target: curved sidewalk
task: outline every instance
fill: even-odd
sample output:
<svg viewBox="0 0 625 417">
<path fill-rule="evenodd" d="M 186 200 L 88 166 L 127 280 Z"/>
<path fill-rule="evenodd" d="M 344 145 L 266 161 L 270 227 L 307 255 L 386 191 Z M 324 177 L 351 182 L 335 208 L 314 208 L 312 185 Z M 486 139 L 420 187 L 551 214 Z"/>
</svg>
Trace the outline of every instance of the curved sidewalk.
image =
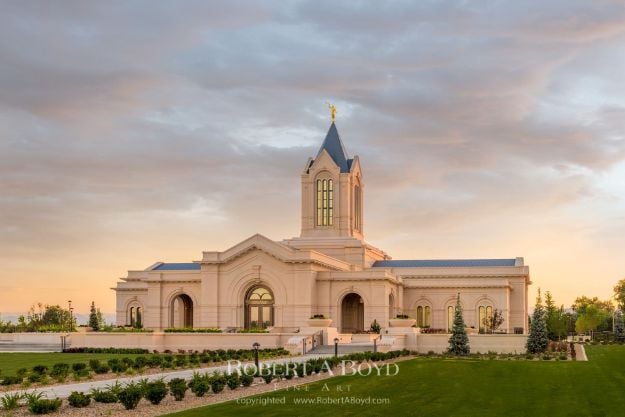
<svg viewBox="0 0 625 417">
<path fill-rule="evenodd" d="M 152 381 L 160 379 L 169 380 L 176 378 L 181 378 L 190 379 L 194 372 L 210 372 L 219 371 L 223 372 L 228 369 L 228 365 L 222 365 L 211 367 L 193 368 L 177 371 L 164 372 L 155 374 L 139 376 L 115 378 L 104 380 L 58 385 L 47 387 L 41 387 L 10 391 L 2 393 L 1 395 L 20 393 L 40 392 L 45 394 L 47 398 L 67 398 L 73 391 L 84 392 L 88 392 L 92 389 L 97 388 L 102 389 L 116 382 L 122 384 L 126 384 L 146 379 Z M 291 363 L 298 363 L 319 357 L 329 357 L 334 355 L 308 355 L 271 360 L 261 361 L 261 365 L 265 365 Z M 242 365 L 253 365 L 253 362 L 241 362 Z"/>
</svg>

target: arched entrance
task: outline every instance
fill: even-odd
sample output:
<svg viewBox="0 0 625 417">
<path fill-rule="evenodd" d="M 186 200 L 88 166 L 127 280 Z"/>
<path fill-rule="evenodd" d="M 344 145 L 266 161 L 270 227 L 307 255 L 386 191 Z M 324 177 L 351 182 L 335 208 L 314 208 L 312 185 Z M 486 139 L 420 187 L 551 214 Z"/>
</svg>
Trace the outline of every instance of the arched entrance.
<svg viewBox="0 0 625 417">
<path fill-rule="evenodd" d="M 342 333 L 355 333 L 364 331 L 364 302 L 361 296 L 355 293 L 348 293 L 343 299 L 341 303 L 341 329 Z"/>
<path fill-rule="evenodd" d="M 247 291 L 245 298 L 245 321 L 244 325 L 246 329 L 264 329 L 273 326 L 274 322 L 274 296 L 268 288 L 261 286 L 256 286 Z"/>
<path fill-rule="evenodd" d="M 170 307 L 171 316 L 170 319 L 170 327 L 175 328 L 193 328 L 193 300 L 186 294 L 180 294 L 172 300 Z"/>
</svg>

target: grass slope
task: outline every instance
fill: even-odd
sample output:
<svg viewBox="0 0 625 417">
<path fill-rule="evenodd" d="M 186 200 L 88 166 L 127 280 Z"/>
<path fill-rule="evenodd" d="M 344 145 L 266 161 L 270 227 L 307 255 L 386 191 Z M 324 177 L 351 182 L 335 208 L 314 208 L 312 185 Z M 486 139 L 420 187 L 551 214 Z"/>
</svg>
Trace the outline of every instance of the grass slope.
<svg viewBox="0 0 625 417">
<path fill-rule="evenodd" d="M 587 346 L 589 362 L 454 360 L 422 358 L 401 362 L 399 375 L 386 377 L 338 377 L 324 381 L 330 391 L 324 391 L 324 382 L 309 384 L 308 392 L 278 391 L 252 398 L 285 398 L 285 405 L 250 406 L 229 402 L 185 411 L 168 415 L 172 417 L 236 416 L 337 416 L 405 416 L 527 416 L 531 417 L 550 416 L 625 416 L 625 346 Z M 294 398 L 337 397 L 389 397 L 390 405 L 303 405 L 294 403 Z M 344 392 L 336 391 L 339 385 Z"/>
<path fill-rule="evenodd" d="M 105 361 L 111 358 L 119 358 L 128 357 L 133 358 L 141 355 L 133 354 L 109 354 L 77 353 L 10 353 L 4 352 L 0 354 L 0 367 L 1 375 L 14 375 L 18 369 L 23 368 L 31 369 L 36 365 L 45 365 L 51 368 L 55 364 L 60 362 L 71 364 L 79 362 L 87 363 L 92 359 L 98 359 Z"/>
</svg>

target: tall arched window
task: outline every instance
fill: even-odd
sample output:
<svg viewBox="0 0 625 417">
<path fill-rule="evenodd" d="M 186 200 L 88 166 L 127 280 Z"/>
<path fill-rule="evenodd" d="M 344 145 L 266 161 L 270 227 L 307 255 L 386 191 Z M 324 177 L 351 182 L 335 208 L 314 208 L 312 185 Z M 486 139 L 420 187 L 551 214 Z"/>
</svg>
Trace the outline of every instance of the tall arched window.
<svg viewBox="0 0 625 417">
<path fill-rule="evenodd" d="M 129 312 L 129 317 L 128 324 L 133 327 L 135 326 L 135 307 L 130 307 Z"/>
<path fill-rule="evenodd" d="M 258 286 L 250 289 L 246 295 L 245 304 L 245 327 L 262 329 L 273 326 L 274 320 L 273 313 L 274 299 L 272 294 L 266 287 Z"/>
<path fill-rule="evenodd" d="M 317 190 L 317 226 L 329 226 L 333 225 L 333 185 L 333 179 L 318 179 L 316 184 Z"/>
<path fill-rule="evenodd" d="M 479 329 L 480 333 L 487 333 L 493 330 L 492 328 L 493 322 L 492 318 L 493 316 L 493 311 L 492 306 L 487 306 L 483 305 L 478 307 L 478 311 Z"/>
<path fill-rule="evenodd" d="M 447 311 L 447 329 L 450 333 L 453 327 L 455 311 L 455 307 L 453 306 L 448 306 Z"/>
<path fill-rule="evenodd" d="M 431 327 L 431 310 L 430 306 L 421 306 L 421 305 L 417 307 L 417 327 Z"/>
</svg>

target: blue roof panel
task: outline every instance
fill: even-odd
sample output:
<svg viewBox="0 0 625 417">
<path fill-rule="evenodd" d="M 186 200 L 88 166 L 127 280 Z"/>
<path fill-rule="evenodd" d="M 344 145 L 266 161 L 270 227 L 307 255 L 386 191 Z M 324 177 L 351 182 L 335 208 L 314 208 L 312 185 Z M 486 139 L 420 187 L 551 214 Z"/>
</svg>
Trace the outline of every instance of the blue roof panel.
<svg viewBox="0 0 625 417">
<path fill-rule="evenodd" d="M 394 260 L 376 261 L 373 265 L 373 267 L 394 267 L 399 268 L 422 267 L 424 268 L 429 267 L 492 267 L 515 266 L 516 262 L 516 259 L 464 259 L 446 260 Z"/>
<path fill-rule="evenodd" d="M 200 264 L 196 263 L 162 263 L 162 264 L 153 269 L 154 270 L 200 270 L 201 268 Z"/>
<path fill-rule="evenodd" d="M 325 149 L 333 160 L 340 168 L 340 173 L 346 173 L 350 171 L 351 165 L 351 160 L 348 159 L 348 155 L 340 138 L 337 128 L 333 122 L 330 127 L 323 143 L 317 155 L 317 159 L 324 149 Z"/>
</svg>

